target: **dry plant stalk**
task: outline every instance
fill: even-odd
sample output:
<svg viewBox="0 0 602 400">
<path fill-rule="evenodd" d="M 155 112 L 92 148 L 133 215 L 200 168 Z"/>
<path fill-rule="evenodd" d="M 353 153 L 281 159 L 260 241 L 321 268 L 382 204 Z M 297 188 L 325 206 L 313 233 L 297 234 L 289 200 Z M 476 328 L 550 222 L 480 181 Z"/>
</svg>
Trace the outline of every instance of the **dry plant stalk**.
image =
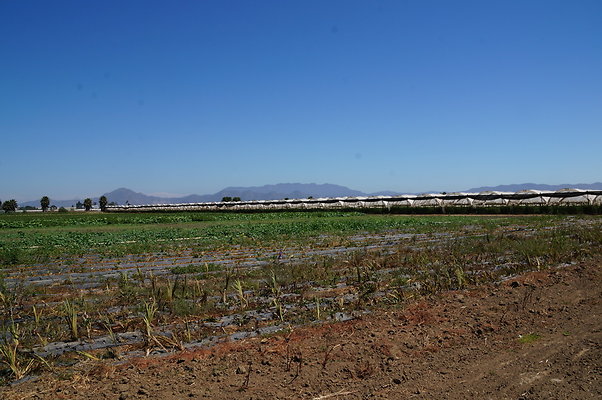
<svg viewBox="0 0 602 400">
<path fill-rule="evenodd" d="M 18 350 L 19 342 L 16 338 L 11 340 L 6 340 L 0 344 L 0 362 L 6 365 L 13 374 L 16 380 L 23 378 L 34 366 L 34 360 L 30 360 L 24 364 L 21 362 Z"/>
</svg>

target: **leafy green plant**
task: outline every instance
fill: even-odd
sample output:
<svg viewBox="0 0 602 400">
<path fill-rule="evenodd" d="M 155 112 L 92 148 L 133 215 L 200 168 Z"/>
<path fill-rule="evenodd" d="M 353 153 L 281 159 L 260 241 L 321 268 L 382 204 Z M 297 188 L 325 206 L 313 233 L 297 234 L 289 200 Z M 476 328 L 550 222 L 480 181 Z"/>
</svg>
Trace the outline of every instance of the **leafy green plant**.
<svg viewBox="0 0 602 400">
<path fill-rule="evenodd" d="M 172 281 L 171 279 L 167 278 L 166 283 L 163 289 L 164 289 L 164 299 L 168 304 L 172 303 L 175 297 L 176 290 L 178 286 L 178 282 L 179 282 L 177 278 L 176 279 Z"/>
<path fill-rule="evenodd" d="M 142 316 L 146 331 L 146 335 L 148 338 L 152 337 L 153 329 L 153 321 L 155 317 L 156 312 L 158 311 L 158 307 L 155 301 L 150 302 L 144 302 L 143 308 L 143 312 Z"/>
<path fill-rule="evenodd" d="M 41 327 L 40 326 L 42 315 L 42 310 L 38 310 L 35 305 L 32 306 L 32 310 L 34 317 L 34 321 L 35 325 L 34 329 L 37 330 Z"/>
<path fill-rule="evenodd" d="M 107 316 L 108 317 L 104 317 L 102 323 L 108 333 L 110 338 L 111 338 L 112 343 L 117 344 L 119 340 L 112 327 L 111 319 Z"/>
<path fill-rule="evenodd" d="M 22 379 L 25 376 L 33 369 L 35 360 L 31 359 L 27 359 L 21 356 L 19 349 L 20 345 L 19 340 L 12 338 L 14 339 L 6 339 L 0 343 L 0 362 L 8 367 L 16 380 Z"/>
<path fill-rule="evenodd" d="M 270 283 L 270 287 L 272 295 L 272 303 L 276 310 L 276 314 L 281 321 L 284 322 L 284 310 L 283 305 L 281 301 L 281 294 L 282 296 L 281 288 L 276 278 L 276 274 L 275 274 L 274 270 L 271 270 Z"/>
<path fill-rule="evenodd" d="M 234 281 L 233 286 L 236 292 L 237 296 L 239 300 L 241 309 L 245 309 L 248 305 L 249 303 L 247 298 L 244 293 L 244 290 L 243 285 L 240 279 L 238 279 Z"/>
<path fill-rule="evenodd" d="M 233 276 L 234 272 L 234 268 L 233 267 L 231 268 L 227 268 L 224 274 L 224 285 L 222 291 L 222 301 L 223 305 L 228 303 L 227 294 L 228 288 L 230 284 L 230 281 Z"/>
<path fill-rule="evenodd" d="M 455 276 L 458 288 L 459 289 L 460 289 L 464 288 L 467 282 L 467 278 L 466 275 L 463 270 L 462 267 L 458 266 L 458 267 L 454 269 Z"/>
<path fill-rule="evenodd" d="M 71 337 L 72 340 L 76 340 L 79 338 L 78 325 L 78 311 L 74 303 L 66 299 L 63 303 L 63 309 Z"/>
</svg>

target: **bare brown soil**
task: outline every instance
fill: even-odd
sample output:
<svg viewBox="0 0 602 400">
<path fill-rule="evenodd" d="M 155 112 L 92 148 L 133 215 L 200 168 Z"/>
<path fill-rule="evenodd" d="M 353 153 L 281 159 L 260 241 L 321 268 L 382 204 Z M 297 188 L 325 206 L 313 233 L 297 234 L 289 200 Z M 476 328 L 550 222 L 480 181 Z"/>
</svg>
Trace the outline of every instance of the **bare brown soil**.
<svg viewBox="0 0 602 400">
<path fill-rule="evenodd" d="M 255 338 L 236 343 L 224 343 L 209 349 L 180 353 L 167 357 L 153 357 L 129 360 L 120 365 L 94 361 L 81 364 L 69 373 L 57 372 L 36 379 L 0 389 L 1 399 L 180 399 L 188 398 L 231 399 L 543 399 L 601 399 L 602 393 L 602 258 L 567 267 L 529 273 L 501 284 L 443 293 L 432 298 L 416 299 L 398 307 L 381 310 L 349 322 L 299 328 L 290 333 L 266 338 Z"/>
</svg>

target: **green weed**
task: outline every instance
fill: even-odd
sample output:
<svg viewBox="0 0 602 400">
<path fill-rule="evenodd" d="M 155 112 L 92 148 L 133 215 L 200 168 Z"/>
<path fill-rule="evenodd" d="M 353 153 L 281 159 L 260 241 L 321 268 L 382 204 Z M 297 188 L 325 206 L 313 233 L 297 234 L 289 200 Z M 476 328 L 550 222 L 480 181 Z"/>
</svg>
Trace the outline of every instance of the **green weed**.
<svg viewBox="0 0 602 400">
<path fill-rule="evenodd" d="M 527 344 L 532 343 L 540 339 L 542 337 L 538 334 L 534 333 L 530 333 L 528 334 L 527 334 L 519 336 L 519 342 L 523 344 Z"/>
</svg>

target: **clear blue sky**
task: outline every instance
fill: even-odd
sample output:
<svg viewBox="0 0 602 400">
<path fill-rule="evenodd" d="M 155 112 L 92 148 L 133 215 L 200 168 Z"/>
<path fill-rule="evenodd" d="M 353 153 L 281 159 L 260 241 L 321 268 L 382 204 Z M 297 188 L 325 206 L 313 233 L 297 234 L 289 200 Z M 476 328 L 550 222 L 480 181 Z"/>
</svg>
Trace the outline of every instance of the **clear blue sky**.
<svg viewBox="0 0 602 400">
<path fill-rule="evenodd" d="M 56 200 L 96 195 L 124 186 L 143 193 L 211 194 L 227 186 L 246 186 L 290 182 L 336 183 L 367 192 L 386 190 L 409 192 L 461 190 L 477 186 L 529 182 L 556 184 L 602 181 L 602 1 L 427 1 L 131 1 L 60 1 L 0 0 L 0 199 L 32 200 L 47 195 Z"/>
</svg>

